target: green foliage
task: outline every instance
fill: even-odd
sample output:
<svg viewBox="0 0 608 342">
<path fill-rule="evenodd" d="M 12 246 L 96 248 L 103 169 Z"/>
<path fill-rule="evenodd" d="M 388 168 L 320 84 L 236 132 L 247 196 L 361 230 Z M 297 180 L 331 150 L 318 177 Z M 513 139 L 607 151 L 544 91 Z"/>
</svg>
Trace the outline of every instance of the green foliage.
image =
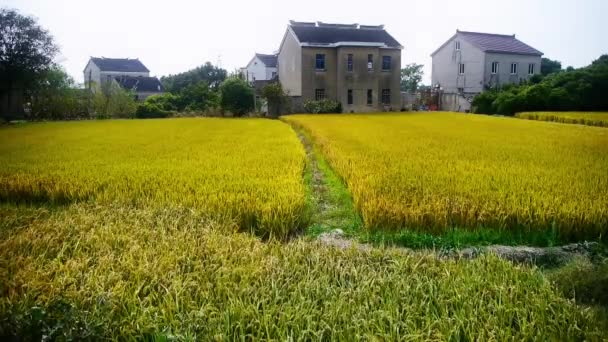
<svg viewBox="0 0 608 342">
<path fill-rule="evenodd" d="M 136 118 L 165 118 L 170 116 L 170 111 L 164 109 L 160 105 L 150 102 L 145 102 L 138 105 L 135 115 Z"/>
<path fill-rule="evenodd" d="M 608 55 L 604 55 L 587 67 L 567 72 L 553 73 L 541 79 L 537 77 L 530 82 L 517 86 L 507 86 L 495 92 L 486 92 L 479 95 L 473 100 L 474 111 L 478 113 L 512 115 L 518 112 L 527 111 L 603 111 L 608 110 L 608 97 L 604 95 L 608 93 Z"/>
<path fill-rule="evenodd" d="M 119 118 L 133 118 L 137 109 L 137 104 L 132 93 L 123 88 L 115 82 L 105 82 L 100 86 L 92 84 L 93 93 L 92 96 L 92 108 L 94 117 L 98 119 Z"/>
<path fill-rule="evenodd" d="M 401 76 L 400 87 L 402 91 L 415 92 L 418 88 L 418 86 L 422 79 L 423 75 L 423 70 L 424 65 L 412 63 L 407 65 L 401 69 Z"/>
<path fill-rule="evenodd" d="M 0 102 L 0 117 L 20 116 L 23 111 L 23 95 L 25 91 L 30 90 L 36 82 L 52 65 L 53 58 L 59 50 L 48 31 L 40 27 L 34 18 L 21 15 L 17 11 L 8 9 L 0 9 L 0 99 L 7 99 Z"/>
<path fill-rule="evenodd" d="M 55 66 L 44 73 L 34 86 L 27 94 L 30 104 L 29 112 L 27 116 L 28 120 L 61 120 L 83 118 L 87 118 L 88 114 L 87 109 L 88 95 L 85 89 L 77 89 L 74 81 L 60 66 Z"/>
<path fill-rule="evenodd" d="M 254 108 L 254 90 L 247 82 L 237 77 L 232 77 L 225 80 L 220 86 L 220 105 L 223 110 L 230 112 L 235 116 L 242 116 L 247 113 L 252 111 Z"/>
<path fill-rule="evenodd" d="M 218 107 L 219 94 L 215 91 L 211 90 L 207 81 L 201 81 L 187 86 L 178 93 L 179 99 L 179 104 L 177 109 L 180 111 L 204 111 L 211 107 Z"/>
<path fill-rule="evenodd" d="M 549 278 L 566 297 L 574 299 L 579 303 L 602 305 L 608 307 L 608 259 L 604 259 L 594 263 L 586 259 L 580 258 L 573 261 L 567 265 L 548 273 Z"/>
<path fill-rule="evenodd" d="M 312 101 L 306 101 L 304 104 L 304 108 L 307 113 L 311 113 L 315 114 L 322 113 L 342 113 L 342 105 L 340 102 L 328 99 L 322 99 L 324 100 Z"/>
<path fill-rule="evenodd" d="M 270 117 L 279 117 L 281 110 L 281 106 L 285 104 L 288 100 L 287 95 L 283 90 L 281 84 L 278 82 L 274 82 L 268 84 L 262 88 L 261 93 L 262 98 L 266 99 L 268 104 L 268 109 Z"/>
<path fill-rule="evenodd" d="M 173 111 L 178 110 L 182 100 L 180 96 L 170 93 L 159 94 L 150 96 L 145 99 L 144 103 L 146 104 L 153 105 L 164 111 Z"/>
<path fill-rule="evenodd" d="M 548 58 L 543 57 L 541 60 L 541 75 L 545 76 L 553 73 L 557 73 L 561 71 L 562 71 L 562 66 L 561 62 L 556 60 L 552 60 Z"/>
<path fill-rule="evenodd" d="M 211 89 L 217 90 L 222 82 L 227 78 L 227 71 L 211 64 L 210 62 L 206 62 L 205 64 L 188 71 L 174 75 L 165 76 L 161 77 L 161 81 L 166 91 L 174 93 L 178 93 L 183 89 L 189 86 L 197 84 L 201 82 L 206 82 Z"/>
</svg>

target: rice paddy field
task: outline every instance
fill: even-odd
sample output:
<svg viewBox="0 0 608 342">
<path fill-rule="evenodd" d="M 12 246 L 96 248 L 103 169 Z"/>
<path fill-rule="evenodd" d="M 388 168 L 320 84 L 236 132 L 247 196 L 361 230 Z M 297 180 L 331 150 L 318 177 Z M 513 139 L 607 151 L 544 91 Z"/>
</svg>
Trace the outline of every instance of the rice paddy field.
<svg viewBox="0 0 608 342">
<path fill-rule="evenodd" d="M 37 123 L 0 128 L 0 340 L 373 340 L 602 340 L 608 338 L 608 321 L 601 310 L 581 305 L 573 295 L 581 286 L 560 287 L 540 269 L 527 265 L 516 265 L 489 254 L 470 260 L 444 257 L 432 250 L 410 251 L 393 248 L 337 248 L 294 235 L 306 227 L 310 217 L 306 181 L 306 153 L 295 132 L 283 121 L 258 119 L 167 119 Z M 606 129 L 569 125 L 549 125 L 538 122 L 450 114 L 424 115 L 291 116 L 284 120 L 309 131 L 333 168 L 345 180 L 368 229 L 418 229 L 438 232 L 455 223 L 468 227 L 497 224 L 507 230 L 519 225 L 532 229 L 545 229 L 547 224 L 573 236 L 596 236 L 606 228 L 606 173 Z M 561 273 L 580 275 L 577 267 Z M 557 282 L 569 283 L 556 272 Z"/>
<path fill-rule="evenodd" d="M 553 231 L 565 240 L 597 239 L 607 234 L 608 225 L 608 131 L 602 128 L 568 125 L 549 125 L 541 122 L 452 113 L 417 113 L 412 114 L 338 115 L 321 116 L 309 115 L 288 116 L 284 120 L 308 132 L 336 172 L 342 177 L 353 197 L 354 204 L 368 229 L 396 231 L 406 229 L 440 234 L 452 228 L 517 230 L 526 232 Z"/>
<path fill-rule="evenodd" d="M 196 119 L 133 121 L 128 120 L 42 123 L 2 129 L 0 135 L 0 199 L 16 203 L 28 203 L 39 202 L 56 204 L 87 201 L 97 203 L 117 203 L 142 207 L 184 207 L 228 220 L 236 221 L 242 229 L 255 231 L 261 235 L 275 235 L 281 237 L 304 224 L 304 189 L 301 176 L 305 161 L 303 148 L 293 131 L 286 124 L 276 121 L 248 119 L 229 121 L 211 118 Z"/>
<path fill-rule="evenodd" d="M 579 124 L 593 126 L 608 127 L 608 113 L 602 112 L 592 112 L 588 113 L 584 112 L 524 112 L 518 113 L 515 116 L 522 119 L 557 122 L 562 123 Z"/>
<path fill-rule="evenodd" d="M 391 249 L 343 250 L 303 240 L 287 243 L 263 242 L 249 234 L 234 233 L 229 228 L 186 210 L 130 208 L 115 204 L 105 205 L 69 204 L 61 209 L 0 206 L 0 279 L 0 337 L 20 336 L 20 340 L 103 340 L 108 339 L 191 340 L 514 340 L 600 340 L 607 336 L 608 327 L 598 312 L 577 306 L 574 301 L 561 296 L 538 269 L 515 265 L 490 255 L 471 260 L 442 259 L 430 252 L 405 253 Z"/>
</svg>

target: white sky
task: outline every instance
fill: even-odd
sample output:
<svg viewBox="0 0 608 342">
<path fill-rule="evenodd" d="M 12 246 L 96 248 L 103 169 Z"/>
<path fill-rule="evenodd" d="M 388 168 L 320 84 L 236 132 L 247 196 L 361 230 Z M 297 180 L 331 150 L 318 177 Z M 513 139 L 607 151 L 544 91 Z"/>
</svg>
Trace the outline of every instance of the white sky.
<svg viewBox="0 0 608 342">
<path fill-rule="evenodd" d="M 139 58 L 151 71 L 151 75 L 160 76 L 185 71 L 209 61 L 215 64 L 220 60 L 221 66 L 229 71 L 245 65 L 255 52 L 270 53 L 277 50 L 289 19 L 301 21 L 321 21 L 333 23 L 385 24 L 387 30 L 405 47 L 402 53 L 402 64 L 414 63 L 425 64 L 424 84 L 430 83 L 431 61 L 430 54 L 455 33 L 456 29 L 494 33 L 513 34 L 526 43 L 544 52 L 546 57 L 562 61 L 563 66 L 583 67 L 604 53 L 608 53 L 608 23 L 604 22 L 608 9 L 608 0 L 402 0 L 362 1 L 306 0 L 298 1 L 276 0 L 240 1 L 222 0 L 208 1 L 76 0 L 0 0 L 0 7 L 15 8 L 23 14 L 35 16 L 41 25 L 51 31 L 61 49 L 61 54 L 57 59 L 79 83 L 83 80 L 82 71 L 90 56 L 121 57 Z"/>
</svg>

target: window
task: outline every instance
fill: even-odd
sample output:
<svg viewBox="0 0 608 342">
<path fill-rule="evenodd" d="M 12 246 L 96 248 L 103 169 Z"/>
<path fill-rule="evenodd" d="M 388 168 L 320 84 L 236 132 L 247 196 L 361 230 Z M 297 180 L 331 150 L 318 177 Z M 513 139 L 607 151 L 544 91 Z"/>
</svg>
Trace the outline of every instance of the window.
<svg viewBox="0 0 608 342">
<path fill-rule="evenodd" d="M 373 70 L 373 56 L 372 54 L 368 54 L 368 62 L 367 66 L 368 70 L 369 71 Z"/>
<path fill-rule="evenodd" d="M 325 55 L 323 54 L 316 54 L 316 62 L 315 67 L 316 65 L 316 70 L 325 70 Z"/>
<path fill-rule="evenodd" d="M 461 75 L 465 73 L 465 67 L 464 63 L 459 63 L 458 68 L 459 74 L 461 74 Z"/>
<path fill-rule="evenodd" d="M 347 57 L 347 70 L 348 72 L 352 72 L 353 70 L 353 54 L 348 54 Z"/>
<path fill-rule="evenodd" d="M 277 73 L 278 72 L 273 71 L 271 75 L 271 78 L 274 79 L 276 77 Z"/>
<path fill-rule="evenodd" d="M 368 105 L 372 105 L 373 103 L 373 96 L 372 89 L 368 89 L 367 92 L 367 103 Z"/>
<path fill-rule="evenodd" d="M 464 89 L 463 87 L 459 87 L 458 89 L 457 87 L 457 90 L 459 94 L 463 94 L 464 93 Z"/>
<path fill-rule="evenodd" d="M 457 51 L 461 50 L 461 46 L 460 41 L 455 41 L 455 50 Z"/>
<path fill-rule="evenodd" d="M 497 74 L 498 72 L 499 63 L 497 62 L 493 62 L 491 68 L 491 73 L 493 74 Z"/>
<path fill-rule="evenodd" d="M 347 104 L 352 105 L 353 103 L 353 91 L 352 89 L 348 89 L 347 94 Z"/>
<path fill-rule="evenodd" d="M 315 100 L 317 100 L 317 101 L 325 99 L 325 89 L 315 89 Z"/>
<path fill-rule="evenodd" d="M 391 69 L 391 56 L 383 56 L 382 61 L 382 70 L 386 71 Z"/>
<path fill-rule="evenodd" d="M 529 63 L 528 74 L 530 75 L 534 75 L 534 68 L 535 66 L 532 62 L 530 65 Z"/>
<path fill-rule="evenodd" d="M 390 89 L 382 89 L 382 103 L 386 105 L 390 105 L 391 103 Z"/>
<path fill-rule="evenodd" d="M 511 70 L 510 72 L 512 75 L 517 74 L 517 63 L 511 63 Z"/>
</svg>

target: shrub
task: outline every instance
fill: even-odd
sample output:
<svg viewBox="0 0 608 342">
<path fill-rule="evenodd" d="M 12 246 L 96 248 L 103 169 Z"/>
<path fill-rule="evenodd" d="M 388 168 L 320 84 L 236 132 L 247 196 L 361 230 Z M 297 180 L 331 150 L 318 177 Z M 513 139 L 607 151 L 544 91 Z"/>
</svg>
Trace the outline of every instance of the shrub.
<svg viewBox="0 0 608 342">
<path fill-rule="evenodd" d="M 252 87 L 247 82 L 236 77 L 231 77 L 223 82 L 220 86 L 220 105 L 223 110 L 231 112 L 235 116 L 242 116 L 254 109 L 254 92 Z"/>
<path fill-rule="evenodd" d="M 340 102 L 328 99 L 323 100 L 313 101 L 306 101 L 304 104 L 304 108 L 306 112 L 315 114 L 322 113 L 342 113 L 342 106 Z"/>
<path fill-rule="evenodd" d="M 475 97 L 472 102 L 473 112 L 476 113 L 488 114 L 492 114 L 496 113 L 493 104 L 497 97 L 499 93 L 495 90 L 488 90 L 476 96 Z"/>
<path fill-rule="evenodd" d="M 159 105 L 152 103 L 144 102 L 137 107 L 136 114 L 136 118 L 144 119 L 147 118 L 165 118 L 170 116 L 170 112 L 162 109 Z"/>
</svg>

